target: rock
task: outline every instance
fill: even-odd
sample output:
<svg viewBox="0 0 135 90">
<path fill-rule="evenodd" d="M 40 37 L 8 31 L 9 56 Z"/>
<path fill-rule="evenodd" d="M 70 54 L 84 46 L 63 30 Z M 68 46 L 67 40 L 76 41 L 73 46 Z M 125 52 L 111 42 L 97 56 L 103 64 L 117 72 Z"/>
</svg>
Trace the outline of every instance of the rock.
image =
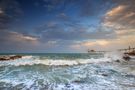
<svg viewBox="0 0 135 90">
<path fill-rule="evenodd" d="M 123 58 L 125 61 L 129 61 L 131 59 L 129 55 L 125 54 L 123 57 Z"/>
<path fill-rule="evenodd" d="M 108 74 L 100 74 L 103 76 L 108 76 Z"/>
<path fill-rule="evenodd" d="M 65 87 L 70 88 L 71 87 L 70 84 L 66 83 L 65 86 Z"/>
<path fill-rule="evenodd" d="M 13 56 L 8 55 L 6 56 L 0 56 L 0 61 L 2 61 L 13 60 L 18 59 L 23 57 L 20 55 L 11 55 Z"/>
<path fill-rule="evenodd" d="M 6 58 L 0 57 L 1 62 L 3 60 L 8 60 Z"/>
<path fill-rule="evenodd" d="M 8 57 L 10 56 L 0 56 L 0 60 L 2 61 L 11 59 Z"/>
<path fill-rule="evenodd" d="M 108 60 L 107 63 L 110 63 Z"/>
<path fill-rule="evenodd" d="M 84 83 L 84 81 L 76 80 L 72 82 L 76 83 Z"/>
<path fill-rule="evenodd" d="M 120 60 L 116 60 L 115 62 L 120 62 Z"/>
<path fill-rule="evenodd" d="M 12 60 L 21 58 L 23 57 L 19 55 L 15 55 L 17 56 L 13 56 L 9 58 L 12 59 Z"/>
</svg>

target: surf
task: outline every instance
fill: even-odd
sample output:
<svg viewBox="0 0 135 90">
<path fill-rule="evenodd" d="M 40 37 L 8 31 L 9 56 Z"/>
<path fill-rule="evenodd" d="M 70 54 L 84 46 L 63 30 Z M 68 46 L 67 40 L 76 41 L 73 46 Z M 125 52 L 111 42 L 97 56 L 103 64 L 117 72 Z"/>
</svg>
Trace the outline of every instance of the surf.
<svg viewBox="0 0 135 90">
<path fill-rule="evenodd" d="M 10 66 L 8 65 L 12 66 L 16 66 L 27 65 L 38 65 L 39 64 L 51 66 L 70 66 L 83 64 L 98 63 L 107 62 L 111 62 L 111 59 L 106 57 L 97 59 L 92 58 L 90 59 L 77 59 L 73 60 L 69 59 L 40 59 L 40 57 L 36 56 L 24 56 L 23 58 L 10 61 L 11 60 L 7 61 L 0 61 L 1 65 L 0 63 L 0 66 Z"/>
</svg>

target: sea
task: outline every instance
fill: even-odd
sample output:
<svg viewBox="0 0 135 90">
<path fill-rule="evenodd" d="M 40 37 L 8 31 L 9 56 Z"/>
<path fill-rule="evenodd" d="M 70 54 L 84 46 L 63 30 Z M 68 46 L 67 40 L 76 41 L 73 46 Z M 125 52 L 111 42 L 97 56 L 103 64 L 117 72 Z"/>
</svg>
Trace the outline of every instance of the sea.
<svg viewBox="0 0 135 90">
<path fill-rule="evenodd" d="M 19 59 L 6 61 L 0 61 L 0 90 L 135 90 L 135 59 L 129 61 L 125 61 L 121 59 L 121 55 L 116 53 L 111 53 L 107 54 L 101 53 L 26 53 L 28 54 L 20 53 L 4 54 L 6 53 L 0 55 L 22 55 L 23 57 Z"/>
</svg>

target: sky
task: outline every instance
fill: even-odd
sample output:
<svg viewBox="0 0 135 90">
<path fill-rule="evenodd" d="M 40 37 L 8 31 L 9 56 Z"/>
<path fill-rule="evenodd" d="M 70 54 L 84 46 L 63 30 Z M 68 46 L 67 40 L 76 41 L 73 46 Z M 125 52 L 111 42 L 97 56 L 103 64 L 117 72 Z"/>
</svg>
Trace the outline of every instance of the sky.
<svg viewBox="0 0 135 90">
<path fill-rule="evenodd" d="M 135 0 L 0 0 L 0 53 L 19 53 L 17 52 L 24 53 L 73 53 L 77 52 L 78 53 L 87 52 L 87 49 L 92 49 L 100 51 L 101 50 L 107 50 L 105 51 L 115 50 L 123 48 L 127 48 L 128 46 L 135 47 Z"/>
</svg>

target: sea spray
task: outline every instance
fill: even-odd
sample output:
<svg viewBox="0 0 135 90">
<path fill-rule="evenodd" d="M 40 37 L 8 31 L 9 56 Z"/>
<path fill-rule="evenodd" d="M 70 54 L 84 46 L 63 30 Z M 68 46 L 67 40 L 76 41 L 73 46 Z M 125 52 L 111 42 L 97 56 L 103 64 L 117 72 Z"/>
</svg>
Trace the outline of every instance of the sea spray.
<svg viewBox="0 0 135 90">
<path fill-rule="evenodd" d="M 105 53 L 104 57 L 109 58 L 110 58 L 110 59 L 115 61 L 116 60 L 121 60 L 123 55 L 121 52 L 117 51 L 113 51 L 111 52 Z"/>
</svg>

